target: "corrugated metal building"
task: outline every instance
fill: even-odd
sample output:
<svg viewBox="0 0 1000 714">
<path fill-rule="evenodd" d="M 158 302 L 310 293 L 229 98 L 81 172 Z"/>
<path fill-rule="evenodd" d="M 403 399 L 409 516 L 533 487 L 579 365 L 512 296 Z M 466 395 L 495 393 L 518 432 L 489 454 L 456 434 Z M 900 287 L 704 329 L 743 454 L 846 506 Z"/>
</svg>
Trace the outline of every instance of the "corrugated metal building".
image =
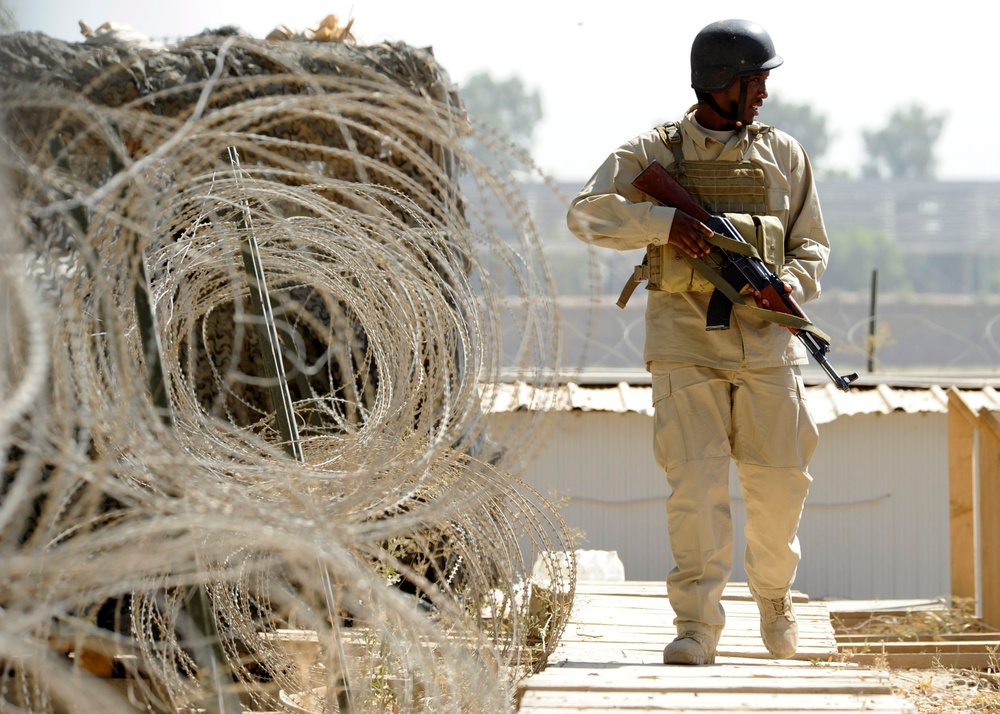
<svg viewBox="0 0 1000 714">
<path fill-rule="evenodd" d="M 940 385 L 905 387 L 865 383 L 845 394 L 826 384 L 808 387 L 810 403 L 820 426 L 820 444 L 810 469 L 814 480 L 800 530 L 803 558 L 794 587 L 814 598 L 876 599 L 929 598 L 950 595 L 947 393 Z M 523 385 L 511 385 L 492 402 L 498 426 L 532 404 L 547 404 L 552 409 L 545 443 L 524 474 L 524 481 L 558 504 L 565 521 L 584 535 L 578 548 L 618 551 L 628 580 L 663 580 L 671 565 L 665 513 L 667 482 L 653 460 L 651 387 L 623 382 L 612 387 L 566 384 L 555 398 L 538 399 Z M 730 487 L 737 556 L 732 579 L 746 580 L 742 559 L 745 515 L 733 468 Z M 1000 410 L 1000 396 L 991 386 L 960 388 L 968 402 Z"/>
</svg>

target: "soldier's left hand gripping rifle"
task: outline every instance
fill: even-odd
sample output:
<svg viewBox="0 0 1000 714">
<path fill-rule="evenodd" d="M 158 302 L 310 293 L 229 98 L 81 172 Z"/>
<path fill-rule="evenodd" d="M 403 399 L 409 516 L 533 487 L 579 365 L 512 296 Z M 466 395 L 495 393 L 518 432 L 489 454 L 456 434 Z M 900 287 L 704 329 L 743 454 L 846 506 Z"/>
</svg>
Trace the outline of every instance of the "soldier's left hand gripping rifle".
<svg viewBox="0 0 1000 714">
<path fill-rule="evenodd" d="M 841 377 L 826 358 L 830 345 L 830 338 L 812 324 L 804 312 L 788 292 L 783 281 L 768 268 L 752 245 L 748 243 L 726 217 L 713 215 L 696 202 L 682 185 L 659 162 L 653 161 L 631 184 L 661 204 L 681 210 L 705 224 L 716 234 L 707 240 L 714 245 L 706 259 L 715 269 L 698 262 L 685 255 L 695 268 L 717 287 L 710 299 L 706 329 L 728 329 L 733 303 L 741 305 L 759 317 L 787 328 L 801 341 L 819 365 L 840 389 L 847 391 L 858 376 L 855 372 Z M 748 305 L 738 293 L 748 284 L 760 294 L 762 300 L 767 301 L 770 310 Z"/>
</svg>

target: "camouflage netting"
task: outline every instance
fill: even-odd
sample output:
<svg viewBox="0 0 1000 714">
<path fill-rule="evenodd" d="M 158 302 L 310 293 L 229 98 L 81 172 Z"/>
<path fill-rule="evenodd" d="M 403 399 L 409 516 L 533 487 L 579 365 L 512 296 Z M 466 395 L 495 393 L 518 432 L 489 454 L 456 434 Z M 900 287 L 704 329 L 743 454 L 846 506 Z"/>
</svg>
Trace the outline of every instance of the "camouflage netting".
<svg viewBox="0 0 1000 714">
<path fill-rule="evenodd" d="M 528 577 L 535 556 L 574 548 L 556 510 L 516 475 L 544 433 L 539 408 L 502 430 L 491 420 L 490 387 L 503 376 L 546 386 L 559 359 L 550 279 L 527 210 L 510 179 L 472 159 L 472 143 L 489 145 L 503 166 L 511 151 L 467 121 L 453 86 L 430 52 L 403 46 L 259 41 L 234 33 L 197 36 L 160 50 L 115 43 L 65 43 L 31 32 L 0 37 L 3 172 L 0 301 L 0 456 L 0 711 L 266 710 L 311 711 L 508 711 L 517 680 L 542 666 L 565 625 L 573 593 L 574 569 L 553 567 L 546 583 Z"/>
</svg>

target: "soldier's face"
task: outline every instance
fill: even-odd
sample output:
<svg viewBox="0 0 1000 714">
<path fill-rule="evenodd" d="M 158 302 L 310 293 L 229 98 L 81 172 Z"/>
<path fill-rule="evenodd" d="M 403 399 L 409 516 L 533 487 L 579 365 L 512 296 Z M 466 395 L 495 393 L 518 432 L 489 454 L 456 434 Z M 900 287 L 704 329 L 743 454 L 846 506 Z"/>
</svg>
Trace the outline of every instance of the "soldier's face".
<svg viewBox="0 0 1000 714">
<path fill-rule="evenodd" d="M 753 122 L 768 95 L 766 85 L 769 75 L 768 71 L 751 73 L 745 76 L 747 83 L 747 90 L 746 103 L 742 110 L 742 115 L 736 118 L 745 125 Z M 739 77 L 723 91 L 718 99 L 720 106 L 729 110 L 733 113 L 737 112 L 741 93 L 741 79 Z"/>
</svg>

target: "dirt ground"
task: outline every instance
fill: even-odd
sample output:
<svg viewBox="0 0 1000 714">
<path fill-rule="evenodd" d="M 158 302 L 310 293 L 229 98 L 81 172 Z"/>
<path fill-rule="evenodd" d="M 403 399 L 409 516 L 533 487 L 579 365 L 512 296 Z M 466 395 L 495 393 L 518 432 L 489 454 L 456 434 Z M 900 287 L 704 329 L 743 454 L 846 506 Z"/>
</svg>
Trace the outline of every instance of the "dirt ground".
<svg viewBox="0 0 1000 714">
<path fill-rule="evenodd" d="M 895 692 L 913 703 L 916 714 L 1000 714 L 1000 653 L 987 646 L 992 666 L 983 670 L 966 670 L 937 666 L 931 669 L 899 669 L 886 666 L 880 668 L 887 672 Z M 976 617 L 974 603 L 970 600 L 955 599 L 948 604 L 944 600 L 906 610 L 852 613 L 848 610 L 831 611 L 831 620 L 837 634 L 868 634 L 875 642 L 880 635 L 890 639 L 933 640 L 945 635 L 996 632 Z"/>
<path fill-rule="evenodd" d="M 918 714 L 1000 714 L 1000 682 L 995 676 L 978 672 L 962 671 L 941 668 L 930 670 L 888 670 L 895 691 L 913 703 Z"/>
</svg>

